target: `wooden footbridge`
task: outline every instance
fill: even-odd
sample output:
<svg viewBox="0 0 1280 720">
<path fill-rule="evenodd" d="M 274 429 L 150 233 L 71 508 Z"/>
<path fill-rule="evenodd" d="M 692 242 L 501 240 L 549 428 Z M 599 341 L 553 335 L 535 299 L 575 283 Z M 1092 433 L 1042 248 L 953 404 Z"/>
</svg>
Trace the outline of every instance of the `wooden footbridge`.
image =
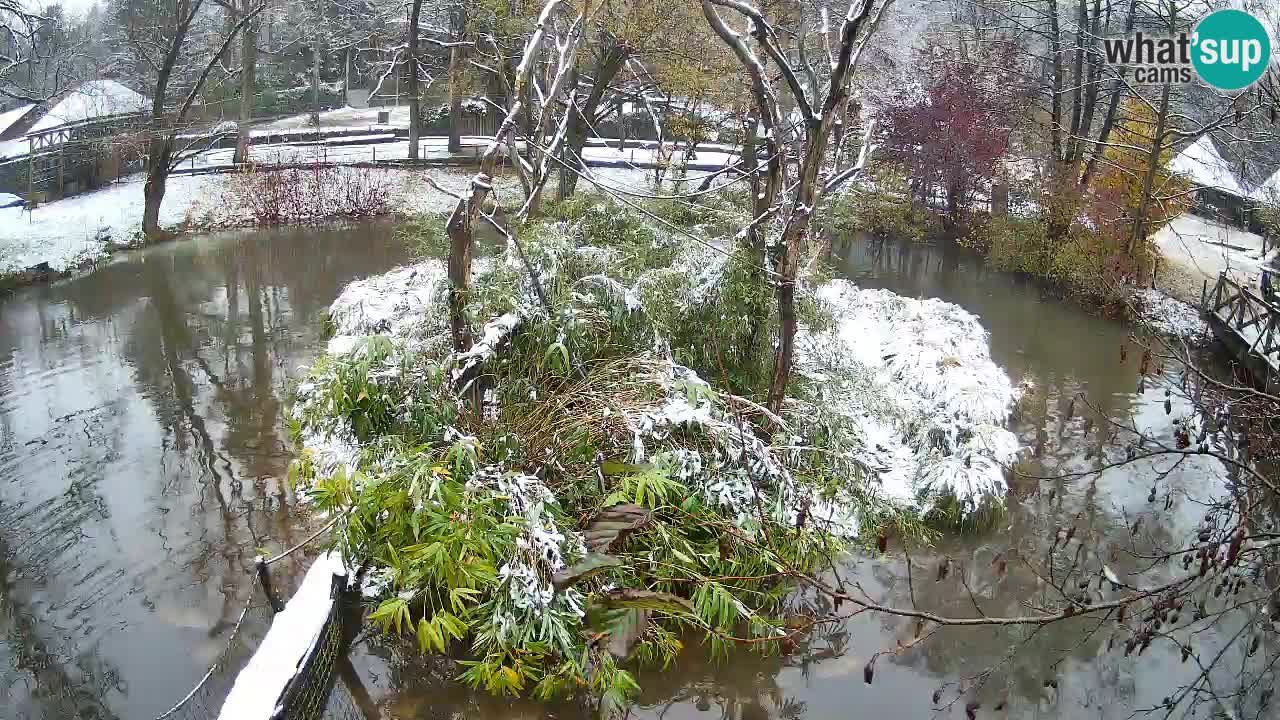
<svg viewBox="0 0 1280 720">
<path fill-rule="evenodd" d="M 1247 367 L 1259 384 L 1269 388 L 1280 386 L 1280 308 L 1274 300 L 1265 299 L 1256 291 L 1233 280 L 1224 272 L 1219 277 L 1213 291 L 1204 293 L 1202 300 L 1202 312 L 1211 329 L 1238 362 Z"/>
</svg>

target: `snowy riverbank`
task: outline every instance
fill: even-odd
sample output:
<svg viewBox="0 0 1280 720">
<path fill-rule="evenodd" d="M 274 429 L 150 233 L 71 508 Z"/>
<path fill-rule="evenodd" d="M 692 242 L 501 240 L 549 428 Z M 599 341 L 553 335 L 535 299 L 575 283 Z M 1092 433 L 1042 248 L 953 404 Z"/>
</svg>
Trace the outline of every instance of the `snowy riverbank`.
<svg viewBox="0 0 1280 720">
<path fill-rule="evenodd" d="M 108 187 L 27 210 L 20 207 L 0 208 L 0 280 L 38 269 L 59 273 L 70 272 L 103 259 L 116 249 L 140 246 L 143 205 L 143 175 L 134 175 Z M 170 177 L 160 215 L 160 226 L 175 233 L 254 226 L 257 221 L 250 207 L 237 196 L 236 174 L 219 173 L 202 175 L 177 175 Z M 389 211 L 402 216 L 448 213 L 456 200 L 427 183 L 426 177 L 453 193 L 466 190 L 474 171 L 463 169 L 452 170 L 342 167 L 335 171 L 342 173 L 374 173 L 390 188 Z M 611 186 L 636 190 L 645 185 L 648 174 L 640 170 L 601 168 L 592 170 L 592 176 Z M 497 192 L 516 191 L 519 185 L 513 176 L 502 176 L 496 185 Z M 582 190 L 592 191 L 590 182 L 582 182 Z"/>
<path fill-rule="evenodd" d="M 140 245 L 143 204 L 143 178 L 139 174 L 100 190 L 41 205 L 29 211 L 21 208 L 0 208 L 0 277 L 45 265 L 53 272 L 66 272 L 101 259 L 115 249 Z M 253 226 L 256 220 L 249 207 L 234 198 L 235 174 L 194 175 L 171 176 L 160 214 L 160 225 L 173 232 Z M 395 212 L 408 215 L 448 211 L 454 200 L 429 186 L 422 178 L 424 172 L 392 169 L 361 170 L 341 167 L 343 172 L 371 172 L 380 174 L 392 188 L 391 204 Z M 431 177 L 442 186 L 455 191 L 466 188 L 471 172 L 430 172 Z"/>
</svg>

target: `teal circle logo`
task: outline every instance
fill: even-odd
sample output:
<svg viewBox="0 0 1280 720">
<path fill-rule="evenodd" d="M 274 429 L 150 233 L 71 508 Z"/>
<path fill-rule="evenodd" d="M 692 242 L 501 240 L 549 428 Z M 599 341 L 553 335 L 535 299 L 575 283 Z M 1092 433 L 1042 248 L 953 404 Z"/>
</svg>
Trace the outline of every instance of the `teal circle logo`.
<svg viewBox="0 0 1280 720">
<path fill-rule="evenodd" d="M 1263 75 L 1271 60 L 1272 51 L 1270 37 L 1261 22 L 1251 14 L 1240 10 L 1224 9 L 1208 14 L 1196 27 L 1193 41 L 1192 62 L 1199 77 L 1210 86 L 1225 91 L 1241 90 L 1253 84 Z"/>
</svg>

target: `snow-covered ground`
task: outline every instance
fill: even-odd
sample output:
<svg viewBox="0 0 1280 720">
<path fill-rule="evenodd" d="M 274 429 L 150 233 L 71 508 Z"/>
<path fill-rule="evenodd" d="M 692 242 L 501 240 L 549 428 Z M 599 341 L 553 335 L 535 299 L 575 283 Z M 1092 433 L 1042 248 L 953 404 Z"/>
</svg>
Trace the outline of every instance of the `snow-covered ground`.
<svg viewBox="0 0 1280 720">
<path fill-rule="evenodd" d="M 1271 248 L 1263 255 L 1263 237 L 1239 228 L 1232 227 L 1189 213 L 1177 217 L 1154 234 L 1152 238 L 1163 259 L 1156 277 L 1163 290 L 1188 303 L 1198 303 L 1202 289 L 1206 283 L 1211 290 L 1221 273 L 1226 272 L 1234 280 L 1248 287 L 1258 288 L 1262 266 L 1276 257 L 1276 250 Z"/>
<path fill-rule="evenodd" d="M 66 199 L 43 204 L 29 212 L 18 208 L 0 209 L 0 276 L 27 270 L 47 263 L 51 270 L 63 272 L 105 256 L 113 246 L 127 246 L 139 241 L 143 203 L 143 177 L 136 174 L 108 187 Z M 160 217 L 160 225 L 168 229 L 194 228 L 207 229 L 253 225 L 254 220 L 247 209 L 227 199 L 228 187 L 235 179 L 227 174 L 171 175 Z M 451 191 L 465 190 L 473 171 L 465 169 L 376 169 L 398 182 L 392 205 L 394 211 L 405 215 L 444 212 L 451 208 L 455 200 L 429 186 L 422 178 L 426 174 Z M 303 164 L 321 161 L 344 163 L 407 158 L 408 141 L 329 147 L 317 145 L 256 145 L 251 148 L 251 159 L 264 164 Z M 590 177 L 614 187 L 637 189 L 645 184 L 645 170 L 626 167 L 627 163 L 651 161 L 655 150 L 642 148 L 620 151 L 605 147 L 591 147 L 585 153 L 589 162 L 622 163 L 622 167 L 593 168 Z M 232 149 L 207 151 L 181 164 L 182 168 L 208 169 L 230 164 Z M 423 157 L 448 157 L 446 137 L 423 139 Z M 718 165 L 733 159 L 727 152 L 701 151 L 694 163 Z M 515 177 L 503 176 L 497 187 L 516 195 L 518 186 Z M 464 138 L 464 152 L 478 152 L 486 138 Z M 686 176 L 694 180 L 707 172 L 691 169 Z M 580 184 L 586 192 L 595 189 L 589 180 Z"/>
<path fill-rule="evenodd" d="M 317 162 L 349 164 L 409 159 L 409 140 L 393 140 L 385 133 L 363 136 L 334 137 L 320 142 L 276 143 L 251 145 L 248 159 L 259 164 L 304 164 Z M 601 144 L 594 144 L 584 149 L 583 156 L 588 163 L 600 165 L 628 165 L 652 166 L 659 161 L 659 153 L 655 147 L 628 147 L 621 150 Z M 219 148 L 195 154 L 182 161 L 180 168 L 197 170 L 232 166 L 233 148 Z M 738 154 L 721 146 L 697 151 L 687 166 L 694 169 L 715 170 L 737 161 Z M 440 160 L 453 157 L 447 148 L 447 137 L 423 137 L 419 142 L 419 158 Z M 491 138 L 479 136 L 463 136 L 461 156 L 467 157 L 479 156 Z M 679 152 L 667 160 L 674 166 L 685 165 L 683 154 Z"/>
<path fill-rule="evenodd" d="M 1194 214 L 1186 213 L 1176 218 L 1156 232 L 1153 238 L 1162 255 L 1169 261 L 1195 271 L 1214 280 L 1224 270 L 1242 280 L 1257 280 L 1262 259 L 1263 237 L 1239 228 L 1230 227 Z"/>
<path fill-rule="evenodd" d="M 1154 288 L 1146 288 L 1134 293 L 1134 302 L 1140 318 L 1154 330 L 1160 333 L 1189 340 L 1206 337 L 1209 329 L 1196 307 L 1166 294 Z"/>
<path fill-rule="evenodd" d="M 361 108 L 345 107 L 319 113 L 320 127 L 327 129 L 344 128 L 364 128 L 397 126 L 408 127 L 409 119 L 409 105 Z M 307 129 L 315 129 L 310 123 L 310 113 L 305 113 L 278 119 L 254 126 L 255 133 L 260 130 L 264 133 L 272 131 Z M 379 112 L 390 112 L 389 122 L 381 126 L 377 121 Z"/>
<path fill-rule="evenodd" d="M 103 257 L 114 247 L 130 245 L 139 241 L 143 206 L 143 177 L 137 174 L 104 189 L 41 205 L 28 212 L 19 207 L 0 209 L 0 275 L 20 272 L 47 263 L 51 270 L 63 272 Z M 229 201 L 227 197 L 235 176 L 226 174 L 178 175 L 170 177 L 160 215 L 160 226 L 174 230 L 186 227 L 210 229 L 253 225 L 254 219 L 247 209 Z M 467 187 L 472 173 L 465 171 L 434 171 L 391 169 L 374 169 L 391 177 L 396 189 L 391 203 L 394 211 L 405 214 L 441 213 L 451 208 L 455 200 L 427 185 L 422 176 L 427 173 L 442 186 L 458 193 Z M 514 190 L 514 177 L 500 183 Z"/>
</svg>

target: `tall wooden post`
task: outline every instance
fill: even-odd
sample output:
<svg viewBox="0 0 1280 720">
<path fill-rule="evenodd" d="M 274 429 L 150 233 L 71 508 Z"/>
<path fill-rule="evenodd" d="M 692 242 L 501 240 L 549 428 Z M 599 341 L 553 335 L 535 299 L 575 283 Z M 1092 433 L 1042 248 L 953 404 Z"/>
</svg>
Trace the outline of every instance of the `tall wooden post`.
<svg viewBox="0 0 1280 720">
<path fill-rule="evenodd" d="M 35 171 L 34 167 L 35 153 L 35 139 L 30 137 L 29 141 L 28 164 L 28 185 L 27 202 L 29 205 L 34 203 L 34 179 Z"/>
</svg>

